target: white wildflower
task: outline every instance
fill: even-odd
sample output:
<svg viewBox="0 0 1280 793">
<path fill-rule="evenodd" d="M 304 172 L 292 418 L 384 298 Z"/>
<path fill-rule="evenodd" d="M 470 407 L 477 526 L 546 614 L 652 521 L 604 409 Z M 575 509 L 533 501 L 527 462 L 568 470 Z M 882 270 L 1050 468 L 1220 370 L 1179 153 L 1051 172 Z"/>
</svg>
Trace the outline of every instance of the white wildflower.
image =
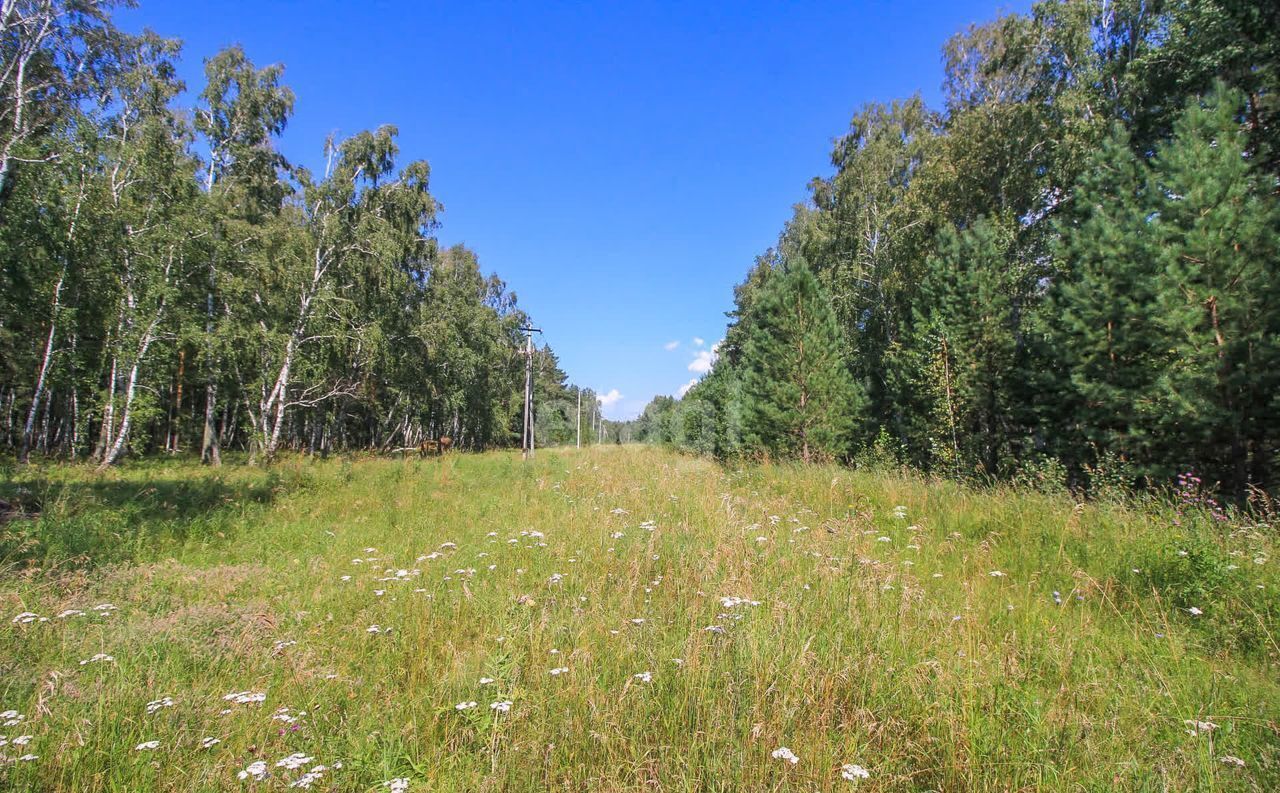
<svg viewBox="0 0 1280 793">
<path fill-rule="evenodd" d="M 266 698 L 266 694 L 262 692 L 244 691 L 240 692 L 235 692 L 224 695 L 223 700 L 237 704 L 252 704 L 264 702 Z"/>
<path fill-rule="evenodd" d="M 157 700 L 146 703 L 146 712 L 149 714 L 153 714 L 163 708 L 174 707 L 176 703 L 171 698 L 167 696 Z"/>
<path fill-rule="evenodd" d="M 784 746 L 776 749 L 770 755 L 775 759 L 781 759 L 794 765 L 799 762 L 799 758 L 788 748 Z"/>
<path fill-rule="evenodd" d="M 103 663 L 114 662 L 115 658 L 110 655 L 102 653 L 97 653 L 88 659 L 82 660 L 79 662 L 81 666 L 87 665 L 93 663 Z"/>
<path fill-rule="evenodd" d="M 315 759 L 302 753 L 294 753 L 280 760 L 276 763 L 276 767 L 282 767 L 288 770 L 295 770 L 313 761 Z"/>
<path fill-rule="evenodd" d="M 856 781 L 859 779 L 865 779 L 870 777 L 868 770 L 861 766 L 856 764 L 846 764 L 841 766 L 841 775 L 843 779 L 850 781 Z"/>
<path fill-rule="evenodd" d="M 238 772 L 237 776 L 241 781 L 251 777 L 256 781 L 260 781 L 268 776 L 268 771 L 267 764 L 263 761 L 255 761 L 242 770 Z"/>
<path fill-rule="evenodd" d="M 160 740 L 151 740 L 139 744 L 135 747 L 135 751 L 151 751 L 159 748 L 160 744 Z"/>
</svg>

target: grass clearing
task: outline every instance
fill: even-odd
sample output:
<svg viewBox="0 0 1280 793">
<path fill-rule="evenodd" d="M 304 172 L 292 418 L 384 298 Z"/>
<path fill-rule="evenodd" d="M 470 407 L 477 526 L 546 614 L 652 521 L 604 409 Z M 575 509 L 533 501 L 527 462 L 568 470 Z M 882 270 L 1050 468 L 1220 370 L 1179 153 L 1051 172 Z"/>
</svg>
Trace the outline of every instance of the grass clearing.
<svg viewBox="0 0 1280 793">
<path fill-rule="evenodd" d="M 1 731 L 5 757 L 39 756 L 0 767 L 0 788 L 35 791 L 286 790 L 320 764 L 310 790 L 380 790 L 389 779 L 408 779 L 408 790 L 1280 790 L 1280 583 L 1271 528 L 1215 525 L 1202 516 L 1102 505 L 1008 489 L 981 491 L 906 475 L 796 466 L 732 469 L 654 448 L 600 447 L 581 451 L 548 449 L 529 465 L 507 452 L 429 460 L 290 461 L 266 470 L 233 465 L 216 472 L 185 462 L 144 462 L 99 477 L 72 467 L 9 473 L 5 493 L 24 487 L 43 515 L 3 527 L 0 708 L 24 717 Z M 772 755 L 786 746 L 799 762 Z"/>
</svg>

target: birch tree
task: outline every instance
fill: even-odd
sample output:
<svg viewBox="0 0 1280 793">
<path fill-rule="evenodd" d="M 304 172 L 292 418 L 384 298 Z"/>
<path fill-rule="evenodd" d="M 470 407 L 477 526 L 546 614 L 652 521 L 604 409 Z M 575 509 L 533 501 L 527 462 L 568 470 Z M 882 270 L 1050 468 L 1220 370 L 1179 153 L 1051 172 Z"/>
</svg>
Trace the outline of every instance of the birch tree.
<svg viewBox="0 0 1280 793">
<path fill-rule="evenodd" d="M 138 42 L 120 82 L 117 113 L 108 128 L 105 159 L 111 225 L 118 257 L 116 274 L 119 286 L 115 324 L 111 331 L 111 374 L 103 416 L 103 439 L 100 469 L 111 465 L 124 452 L 138 407 L 139 390 L 144 385 L 148 355 L 162 330 L 178 287 L 185 279 L 192 240 L 202 234 L 196 221 L 198 192 L 189 175 L 196 165 L 187 148 L 191 132 L 169 106 L 180 90 L 171 58 L 178 52 L 178 44 L 146 33 Z"/>
<path fill-rule="evenodd" d="M 219 261 L 230 267 L 245 241 L 255 241 L 262 231 L 261 216 L 278 213 L 287 188 L 278 173 L 288 165 L 272 148 L 272 138 L 283 132 L 294 103 L 293 92 L 279 83 L 284 69 L 279 64 L 257 69 L 238 45 L 224 50 L 205 62 L 206 85 L 195 118 L 195 128 L 203 137 L 210 153 L 203 174 L 203 189 L 215 208 L 210 221 L 214 239 L 209 247 L 204 308 L 203 358 L 205 400 L 200 459 L 218 466 L 221 461 L 217 416 L 219 383 L 223 375 L 221 349 L 225 343 L 227 310 L 219 288 Z"/>
<path fill-rule="evenodd" d="M 278 261 L 285 269 L 287 323 L 275 329 L 263 328 L 273 343 L 269 375 L 260 382 L 260 397 L 254 413 L 261 451 L 269 460 L 277 451 L 288 408 L 299 405 L 312 406 L 354 390 L 354 383 L 342 377 L 304 383 L 299 389 L 294 380 L 295 369 L 313 344 L 324 337 L 349 333 L 349 324 L 341 320 L 348 304 L 334 285 L 370 268 L 394 267 L 430 244 L 428 233 L 438 209 L 428 190 L 429 167 L 421 160 L 396 171 L 396 128 L 386 125 L 373 132 L 362 132 L 340 143 L 331 139 L 326 145 L 326 168 L 322 179 L 316 181 L 304 170 L 300 175 L 302 204 L 300 208 L 304 245 L 300 256 L 288 255 Z M 328 320 L 323 332 L 317 332 L 317 315 Z"/>
</svg>

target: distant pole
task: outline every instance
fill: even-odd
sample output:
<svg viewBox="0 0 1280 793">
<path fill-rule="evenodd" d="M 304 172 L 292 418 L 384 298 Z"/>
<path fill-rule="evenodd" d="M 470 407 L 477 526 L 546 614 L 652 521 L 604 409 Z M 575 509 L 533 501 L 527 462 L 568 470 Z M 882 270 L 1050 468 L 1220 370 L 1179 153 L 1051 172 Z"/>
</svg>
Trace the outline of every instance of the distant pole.
<svg viewBox="0 0 1280 793">
<path fill-rule="evenodd" d="M 581 447 L 581 418 L 582 396 L 581 388 L 579 386 L 577 397 L 577 411 L 576 434 L 576 446 L 579 450 Z"/>
<path fill-rule="evenodd" d="M 524 426 L 522 438 L 522 459 L 531 459 L 533 455 L 532 394 L 533 353 L 532 333 L 542 331 L 532 327 L 523 327 L 519 329 L 526 333 L 526 373 L 524 415 Z"/>
</svg>

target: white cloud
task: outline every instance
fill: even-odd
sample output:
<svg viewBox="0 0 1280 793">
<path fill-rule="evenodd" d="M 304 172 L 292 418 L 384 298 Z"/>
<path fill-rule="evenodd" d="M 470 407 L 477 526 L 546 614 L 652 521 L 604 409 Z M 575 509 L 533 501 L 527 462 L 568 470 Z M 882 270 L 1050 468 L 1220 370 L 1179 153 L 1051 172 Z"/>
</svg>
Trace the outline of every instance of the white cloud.
<svg viewBox="0 0 1280 793">
<path fill-rule="evenodd" d="M 701 347 L 705 345 L 705 340 L 699 337 L 694 336 L 692 340 L 693 346 Z"/>
<path fill-rule="evenodd" d="M 716 354 L 714 350 L 699 350 L 695 355 L 694 359 L 688 364 L 688 370 L 698 374 L 705 374 L 711 370 L 716 360 Z"/>
<path fill-rule="evenodd" d="M 696 377 L 682 385 L 677 390 L 675 395 L 679 398 L 683 398 L 687 393 L 700 379 Z"/>
<path fill-rule="evenodd" d="M 718 351 L 723 341 L 723 339 L 713 344 L 709 349 L 704 349 L 696 351 L 693 359 L 688 365 L 688 370 L 701 375 L 711 371 L 718 358 Z M 705 341 L 701 339 L 694 339 L 700 346 L 704 345 Z"/>
<path fill-rule="evenodd" d="M 668 351 L 673 351 L 679 347 L 681 341 L 675 340 L 669 342 L 664 345 L 664 349 Z"/>
<path fill-rule="evenodd" d="M 597 395 L 597 398 L 601 405 L 605 407 L 609 407 L 620 401 L 624 396 L 615 388 L 602 395 Z"/>
</svg>

